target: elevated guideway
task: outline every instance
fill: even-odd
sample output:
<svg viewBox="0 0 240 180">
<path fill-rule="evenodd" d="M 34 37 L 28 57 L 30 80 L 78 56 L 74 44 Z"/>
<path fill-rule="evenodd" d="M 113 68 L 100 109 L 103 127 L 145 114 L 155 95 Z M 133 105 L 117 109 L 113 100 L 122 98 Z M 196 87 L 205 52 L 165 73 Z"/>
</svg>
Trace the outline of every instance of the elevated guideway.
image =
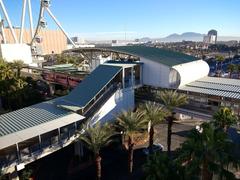
<svg viewBox="0 0 240 180">
<path fill-rule="evenodd" d="M 4 170 L 4 172 L 12 172 L 19 168 L 17 167 L 23 164 L 25 165 L 50 154 L 72 143 L 77 137 L 75 133 L 76 131 L 80 131 L 83 123 L 87 123 L 92 125 L 99 121 L 103 123 L 112 119 L 119 113 L 130 108 L 134 108 L 134 88 L 140 86 L 142 81 L 140 80 L 138 75 L 140 64 L 132 63 L 124 63 L 120 64 L 114 63 L 105 63 L 107 64 L 100 65 L 89 75 L 74 89 L 67 95 L 50 101 L 48 101 L 9 113 L 0 116 L 0 168 Z"/>
<path fill-rule="evenodd" d="M 118 83 L 121 83 L 120 79 L 116 77 L 120 72 L 122 69 L 121 67 L 104 65 L 101 65 L 95 69 L 87 78 L 83 80 L 81 84 L 74 89 L 67 95 L 62 99 L 57 102 L 58 107 L 61 107 L 68 110 L 72 111 L 77 112 L 84 115 L 94 103 L 102 97 L 110 89 L 116 89 Z"/>
<path fill-rule="evenodd" d="M 98 121 L 104 121 L 112 119 L 115 115 L 125 109 L 132 108 L 134 107 L 134 86 L 137 85 L 135 80 L 132 75 L 133 75 L 134 67 L 137 64 L 117 64 L 105 63 L 107 64 L 100 65 L 85 79 L 68 95 L 56 102 L 57 107 L 83 115 L 89 122 L 94 123 Z M 130 73 L 127 73 L 127 69 L 131 69 Z M 125 77 L 126 72 L 128 75 Z"/>
</svg>

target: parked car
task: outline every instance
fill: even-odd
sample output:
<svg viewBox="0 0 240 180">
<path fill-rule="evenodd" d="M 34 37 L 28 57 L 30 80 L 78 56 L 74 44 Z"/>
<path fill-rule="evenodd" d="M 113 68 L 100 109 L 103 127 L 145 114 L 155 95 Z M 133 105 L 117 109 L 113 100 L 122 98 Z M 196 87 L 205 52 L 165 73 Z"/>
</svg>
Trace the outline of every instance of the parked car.
<svg viewBox="0 0 240 180">
<path fill-rule="evenodd" d="M 153 153 L 156 152 L 160 152 L 164 150 L 164 146 L 163 145 L 158 143 L 159 144 L 154 144 L 153 147 Z M 150 153 L 150 148 L 148 147 L 143 149 L 143 153 L 146 155 L 149 155 Z"/>
</svg>

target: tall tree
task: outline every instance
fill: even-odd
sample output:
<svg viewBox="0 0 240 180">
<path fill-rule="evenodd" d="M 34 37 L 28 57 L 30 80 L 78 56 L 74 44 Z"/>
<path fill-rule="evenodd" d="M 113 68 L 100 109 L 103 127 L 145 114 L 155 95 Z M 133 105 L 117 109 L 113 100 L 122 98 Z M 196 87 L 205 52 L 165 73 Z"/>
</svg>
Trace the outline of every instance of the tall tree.
<svg viewBox="0 0 240 180">
<path fill-rule="evenodd" d="M 148 120 L 144 119 L 144 113 L 137 110 L 136 112 L 129 111 L 125 111 L 120 114 L 117 118 L 117 127 L 123 131 L 124 133 L 128 138 L 128 167 L 129 173 L 132 173 L 133 167 L 133 160 L 134 142 L 134 135 L 147 127 L 147 121 Z"/>
<path fill-rule="evenodd" d="M 225 59 L 223 56 L 219 55 L 215 57 L 217 62 L 220 63 L 220 69 L 218 70 L 222 71 L 222 64 Z M 219 75 L 220 77 L 220 72 Z"/>
<path fill-rule="evenodd" d="M 86 128 L 84 133 L 79 136 L 79 139 L 86 143 L 88 147 L 94 154 L 96 166 L 97 174 L 97 179 L 100 180 L 101 178 L 101 159 L 100 152 L 101 148 L 107 145 L 112 141 L 111 138 L 114 134 L 114 132 L 111 127 L 107 123 L 101 126 L 99 122 L 92 127 Z"/>
<path fill-rule="evenodd" d="M 149 129 L 149 144 L 150 152 L 152 152 L 153 145 L 154 141 L 154 127 L 162 122 L 164 122 L 163 121 L 167 115 L 167 113 L 162 107 L 155 103 L 150 103 L 150 102 L 148 103 L 143 104 L 145 105 L 140 106 L 141 109 L 144 113 L 144 118 L 148 121 Z"/>
<path fill-rule="evenodd" d="M 162 153 L 157 152 L 153 154 L 152 154 L 147 158 L 147 162 L 144 164 L 143 169 L 145 173 L 146 177 L 145 179 L 148 180 L 176 180 L 174 179 L 181 180 L 185 180 L 181 173 L 181 169 L 178 165 L 175 160 L 171 160 L 167 155 Z"/>
<path fill-rule="evenodd" d="M 16 74 L 18 78 L 19 78 L 21 74 L 21 70 L 24 66 L 24 62 L 21 60 L 17 60 L 13 61 L 13 63 L 11 65 L 13 69 L 16 69 L 17 73 Z"/>
<path fill-rule="evenodd" d="M 212 124 L 206 123 L 203 123 L 198 131 L 197 129 L 192 130 L 187 140 L 183 143 L 181 148 L 179 151 L 179 156 L 178 158 L 179 162 L 182 162 L 182 166 L 184 166 L 186 176 L 193 177 L 200 176 L 202 180 L 212 180 L 214 173 L 220 177 L 217 179 L 223 179 L 224 176 L 227 179 L 234 179 L 234 174 L 228 171 L 228 165 L 234 165 L 234 167 L 239 167 L 239 163 L 233 155 L 234 148 L 234 144 L 229 140 L 227 134 L 220 130 L 215 128 Z"/>
<path fill-rule="evenodd" d="M 228 128 L 232 125 L 235 125 L 237 123 L 238 119 L 236 115 L 234 115 L 234 113 L 230 108 L 226 107 L 221 107 L 213 116 L 213 123 L 215 127 L 220 128 L 224 130 L 226 132 Z"/>
<path fill-rule="evenodd" d="M 232 76 L 232 74 L 235 69 L 235 65 L 233 64 L 229 64 L 227 67 L 227 69 L 229 73 L 229 78 L 233 77 Z"/>
<path fill-rule="evenodd" d="M 236 68 L 238 73 L 238 77 L 240 80 L 240 64 L 238 64 Z"/>
<path fill-rule="evenodd" d="M 4 64 L 0 66 L 0 80 L 8 80 L 13 78 L 14 77 L 14 73 L 11 67 L 11 66 L 8 65 L 8 64 Z"/>
<path fill-rule="evenodd" d="M 187 103 L 187 99 L 186 95 L 177 93 L 177 91 L 169 90 L 165 90 L 160 93 L 160 97 L 163 102 L 165 108 L 172 114 L 166 118 L 168 123 L 168 132 L 167 139 L 168 153 L 169 157 L 171 153 L 171 142 L 172 128 L 173 122 L 175 119 L 175 114 L 174 110 L 175 108 L 185 104 Z"/>
</svg>

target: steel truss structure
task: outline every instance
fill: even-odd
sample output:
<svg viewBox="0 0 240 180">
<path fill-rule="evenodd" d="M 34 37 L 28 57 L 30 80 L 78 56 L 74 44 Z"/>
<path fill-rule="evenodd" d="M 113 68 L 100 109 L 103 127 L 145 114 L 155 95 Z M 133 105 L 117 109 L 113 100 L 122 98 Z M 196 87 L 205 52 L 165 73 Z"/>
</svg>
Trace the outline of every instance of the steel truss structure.
<svg viewBox="0 0 240 180">
<path fill-rule="evenodd" d="M 39 38 L 38 34 L 41 28 L 46 28 L 47 24 L 47 23 L 44 19 L 45 12 L 49 13 L 48 14 L 52 19 L 55 23 L 61 30 L 74 47 L 76 47 L 75 43 L 72 40 L 64 29 L 59 22 L 50 9 L 51 1 L 49 0 L 40 0 L 40 7 L 39 14 L 36 27 L 34 28 L 33 22 L 32 11 L 31 0 L 22 0 L 22 10 L 21 25 L 21 29 L 19 38 L 17 38 L 17 36 L 12 24 L 5 6 L 3 2 L 3 0 L 0 0 L 0 4 L 4 19 L 1 19 L 1 14 L 0 17 L 0 28 L 2 36 L 3 42 L 3 43 L 7 43 L 4 31 L 4 21 L 6 20 L 15 44 L 22 43 L 23 43 L 23 35 L 25 24 L 26 9 L 28 8 L 29 22 L 30 26 L 31 38 L 31 42 L 30 44 L 32 48 L 34 48 L 36 42 L 39 42 Z"/>
</svg>

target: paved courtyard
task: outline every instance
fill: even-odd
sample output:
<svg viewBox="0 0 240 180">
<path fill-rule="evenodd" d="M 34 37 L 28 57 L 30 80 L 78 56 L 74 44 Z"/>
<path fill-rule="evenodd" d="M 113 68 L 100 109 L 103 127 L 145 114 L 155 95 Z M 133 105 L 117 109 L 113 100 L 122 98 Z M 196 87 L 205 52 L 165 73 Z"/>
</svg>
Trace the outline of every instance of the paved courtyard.
<svg viewBox="0 0 240 180">
<path fill-rule="evenodd" d="M 61 150 L 54 154 L 39 160 L 33 163 L 29 167 L 35 169 L 36 173 L 36 178 L 34 179 L 43 180 L 41 179 L 48 180 L 63 179 L 76 180 L 74 179 L 88 180 L 95 179 L 95 167 L 92 163 L 85 165 L 80 162 L 78 166 L 82 168 L 74 167 L 70 165 L 73 159 L 74 153 L 74 149 L 72 145 L 68 147 Z M 142 148 L 145 146 L 138 146 L 134 153 L 134 172 L 131 176 L 127 172 L 127 153 L 126 151 L 114 148 L 105 148 L 102 152 L 102 166 L 103 180 L 119 179 L 120 180 L 134 179 L 138 179 L 143 176 L 142 167 L 146 161 L 146 157 L 143 153 Z M 180 122 L 174 123 L 173 127 L 172 144 L 172 149 L 173 151 L 180 146 L 180 144 L 184 142 L 189 131 L 190 130 L 195 127 L 196 124 L 199 124 L 199 121 L 182 121 Z M 167 148 L 167 124 L 161 124 L 156 127 L 155 138 L 155 143 L 161 143 L 164 147 L 166 151 Z M 148 142 L 144 145 L 147 146 Z M 69 173 L 71 171 L 74 173 Z"/>
</svg>

